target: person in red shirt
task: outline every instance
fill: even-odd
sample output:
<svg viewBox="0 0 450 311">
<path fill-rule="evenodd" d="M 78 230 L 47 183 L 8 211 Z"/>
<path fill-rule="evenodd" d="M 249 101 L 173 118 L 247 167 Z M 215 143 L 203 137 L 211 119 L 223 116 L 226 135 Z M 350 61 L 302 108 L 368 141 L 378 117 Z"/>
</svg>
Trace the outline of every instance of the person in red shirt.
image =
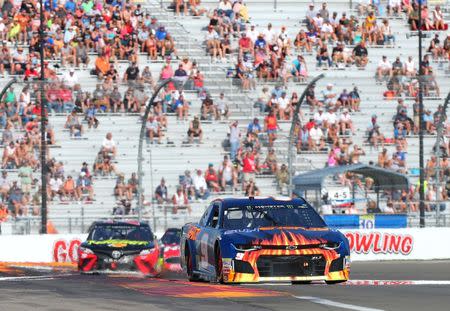
<svg viewBox="0 0 450 311">
<path fill-rule="evenodd" d="M 239 40 L 239 57 L 242 58 L 245 53 L 251 53 L 253 56 L 254 51 L 253 44 L 252 40 L 248 37 L 247 38 L 246 33 L 243 33 L 241 38 Z"/>
<path fill-rule="evenodd" d="M 315 123 L 313 118 L 311 118 L 310 117 L 309 122 L 307 122 L 305 126 L 306 126 L 306 128 L 308 131 L 309 133 L 309 129 L 310 130 L 314 127 Z"/>
<path fill-rule="evenodd" d="M 265 119 L 265 130 L 268 135 L 269 141 L 269 147 L 273 147 L 274 142 L 277 138 L 277 131 L 279 127 L 277 121 L 277 119 L 273 110 L 271 110 L 268 115 Z"/>
<path fill-rule="evenodd" d="M 212 163 L 209 163 L 208 168 L 205 172 L 205 179 L 209 190 L 212 191 L 216 192 L 220 191 L 220 189 L 218 175 L 215 169 L 214 168 Z"/>
<path fill-rule="evenodd" d="M 27 63 L 24 75 L 24 80 L 26 81 L 30 80 L 39 76 L 39 74 L 34 67 L 32 67 L 30 63 Z"/>
<path fill-rule="evenodd" d="M 251 150 L 247 150 L 242 161 L 243 182 L 242 185 L 243 190 L 245 190 L 247 185 L 250 181 L 255 179 L 256 165 L 256 160 L 254 155 L 252 151 Z"/>
</svg>

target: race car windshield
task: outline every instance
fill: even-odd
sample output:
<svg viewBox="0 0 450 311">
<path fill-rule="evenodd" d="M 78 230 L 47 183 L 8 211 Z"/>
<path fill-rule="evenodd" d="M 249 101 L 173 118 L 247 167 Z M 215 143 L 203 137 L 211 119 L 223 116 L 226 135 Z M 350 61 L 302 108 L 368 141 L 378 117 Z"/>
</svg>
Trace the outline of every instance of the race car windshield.
<svg viewBox="0 0 450 311">
<path fill-rule="evenodd" d="M 93 228 L 89 234 L 88 240 L 100 241 L 111 240 L 116 240 L 139 241 L 153 241 L 153 235 L 149 227 L 145 226 L 125 225 L 103 224 L 101 225 L 97 225 Z"/>
<path fill-rule="evenodd" d="M 273 205 L 251 205 L 227 208 L 224 212 L 223 229 L 234 230 L 249 228 L 270 227 L 274 226 L 279 227 L 289 227 L 322 228 L 327 226 L 322 219 L 313 208 L 305 203 L 300 205 L 287 204 Z"/>
<path fill-rule="evenodd" d="M 163 236 L 161 239 L 161 241 L 162 243 L 167 245 L 172 244 L 179 244 L 180 242 L 180 231 L 167 231 Z"/>
</svg>

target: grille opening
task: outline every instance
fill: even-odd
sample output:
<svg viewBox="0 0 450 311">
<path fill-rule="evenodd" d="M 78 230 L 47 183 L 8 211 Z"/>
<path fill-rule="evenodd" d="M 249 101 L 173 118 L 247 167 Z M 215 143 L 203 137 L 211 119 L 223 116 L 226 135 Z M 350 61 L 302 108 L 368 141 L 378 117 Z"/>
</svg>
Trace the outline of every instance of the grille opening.
<svg viewBox="0 0 450 311">
<path fill-rule="evenodd" d="M 302 276 L 324 276 L 325 268 L 326 263 L 325 258 L 321 255 L 304 255 L 300 256 L 296 255 L 290 256 L 260 256 L 257 262 L 257 266 L 260 277 L 279 277 Z"/>
</svg>

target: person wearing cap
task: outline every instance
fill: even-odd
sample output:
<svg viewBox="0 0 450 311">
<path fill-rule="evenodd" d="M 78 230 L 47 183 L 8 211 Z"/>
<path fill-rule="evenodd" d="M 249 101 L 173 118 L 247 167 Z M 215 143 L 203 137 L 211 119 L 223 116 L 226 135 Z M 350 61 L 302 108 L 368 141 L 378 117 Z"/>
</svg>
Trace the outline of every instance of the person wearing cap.
<svg viewBox="0 0 450 311">
<path fill-rule="evenodd" d="M 204 176 L 202 173 L 202 170 L 198 169 L 197 171 L 196 169 L 196 174 L 192 177 L 193 185 L 195 193 L 195 198 L 198 200 L 205 200 L 209 197 L 210 193 Z"/>
<path fill-rule="evenodd" d="M 308 9 L 306 12 L 306 16 L 305 14 L 306 19 L 305 19 L 307 26 L 308 29 L 313 29 L 314 27 L 314 18 L 317 14 L 317 13 L 314 8 L 314 3 L 311 2 L 308 7 Z"/>
</svg>

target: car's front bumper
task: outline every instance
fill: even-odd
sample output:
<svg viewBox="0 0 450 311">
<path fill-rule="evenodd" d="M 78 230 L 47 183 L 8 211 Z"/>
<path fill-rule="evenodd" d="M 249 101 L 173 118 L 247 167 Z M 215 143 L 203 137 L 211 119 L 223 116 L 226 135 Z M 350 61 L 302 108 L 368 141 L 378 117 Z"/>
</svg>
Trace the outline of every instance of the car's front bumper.
<svg viewBox="0 0 450 311">
<path fill-rule="evenodd" d="M 293 282 L 298 281 L 346 281 L 349 277 L 349 256 L 342 256 L 334 250 L 312 249 L 306 250 L 277 250 L 276 252 L 269 250 L 259 250 L 237 253 L 235 258 L 224 258 L 222 269 L 225 283 L 247 283 L 260 282 L 283 281 L 289 281 Z"/>
<path fill-rule="evenodd" d="M 127 255 L 120 258 L 116 259 L 100 254 L 91 254 L 79 257 L 78 268 L 80 272 L 116 271 L 137 271 L 146 275 L 150 275 L 154 276 L 159 274 L 161 271 L 162 261 L 159 257 L 157 252 L 146 255 Z"/>
</svg>

